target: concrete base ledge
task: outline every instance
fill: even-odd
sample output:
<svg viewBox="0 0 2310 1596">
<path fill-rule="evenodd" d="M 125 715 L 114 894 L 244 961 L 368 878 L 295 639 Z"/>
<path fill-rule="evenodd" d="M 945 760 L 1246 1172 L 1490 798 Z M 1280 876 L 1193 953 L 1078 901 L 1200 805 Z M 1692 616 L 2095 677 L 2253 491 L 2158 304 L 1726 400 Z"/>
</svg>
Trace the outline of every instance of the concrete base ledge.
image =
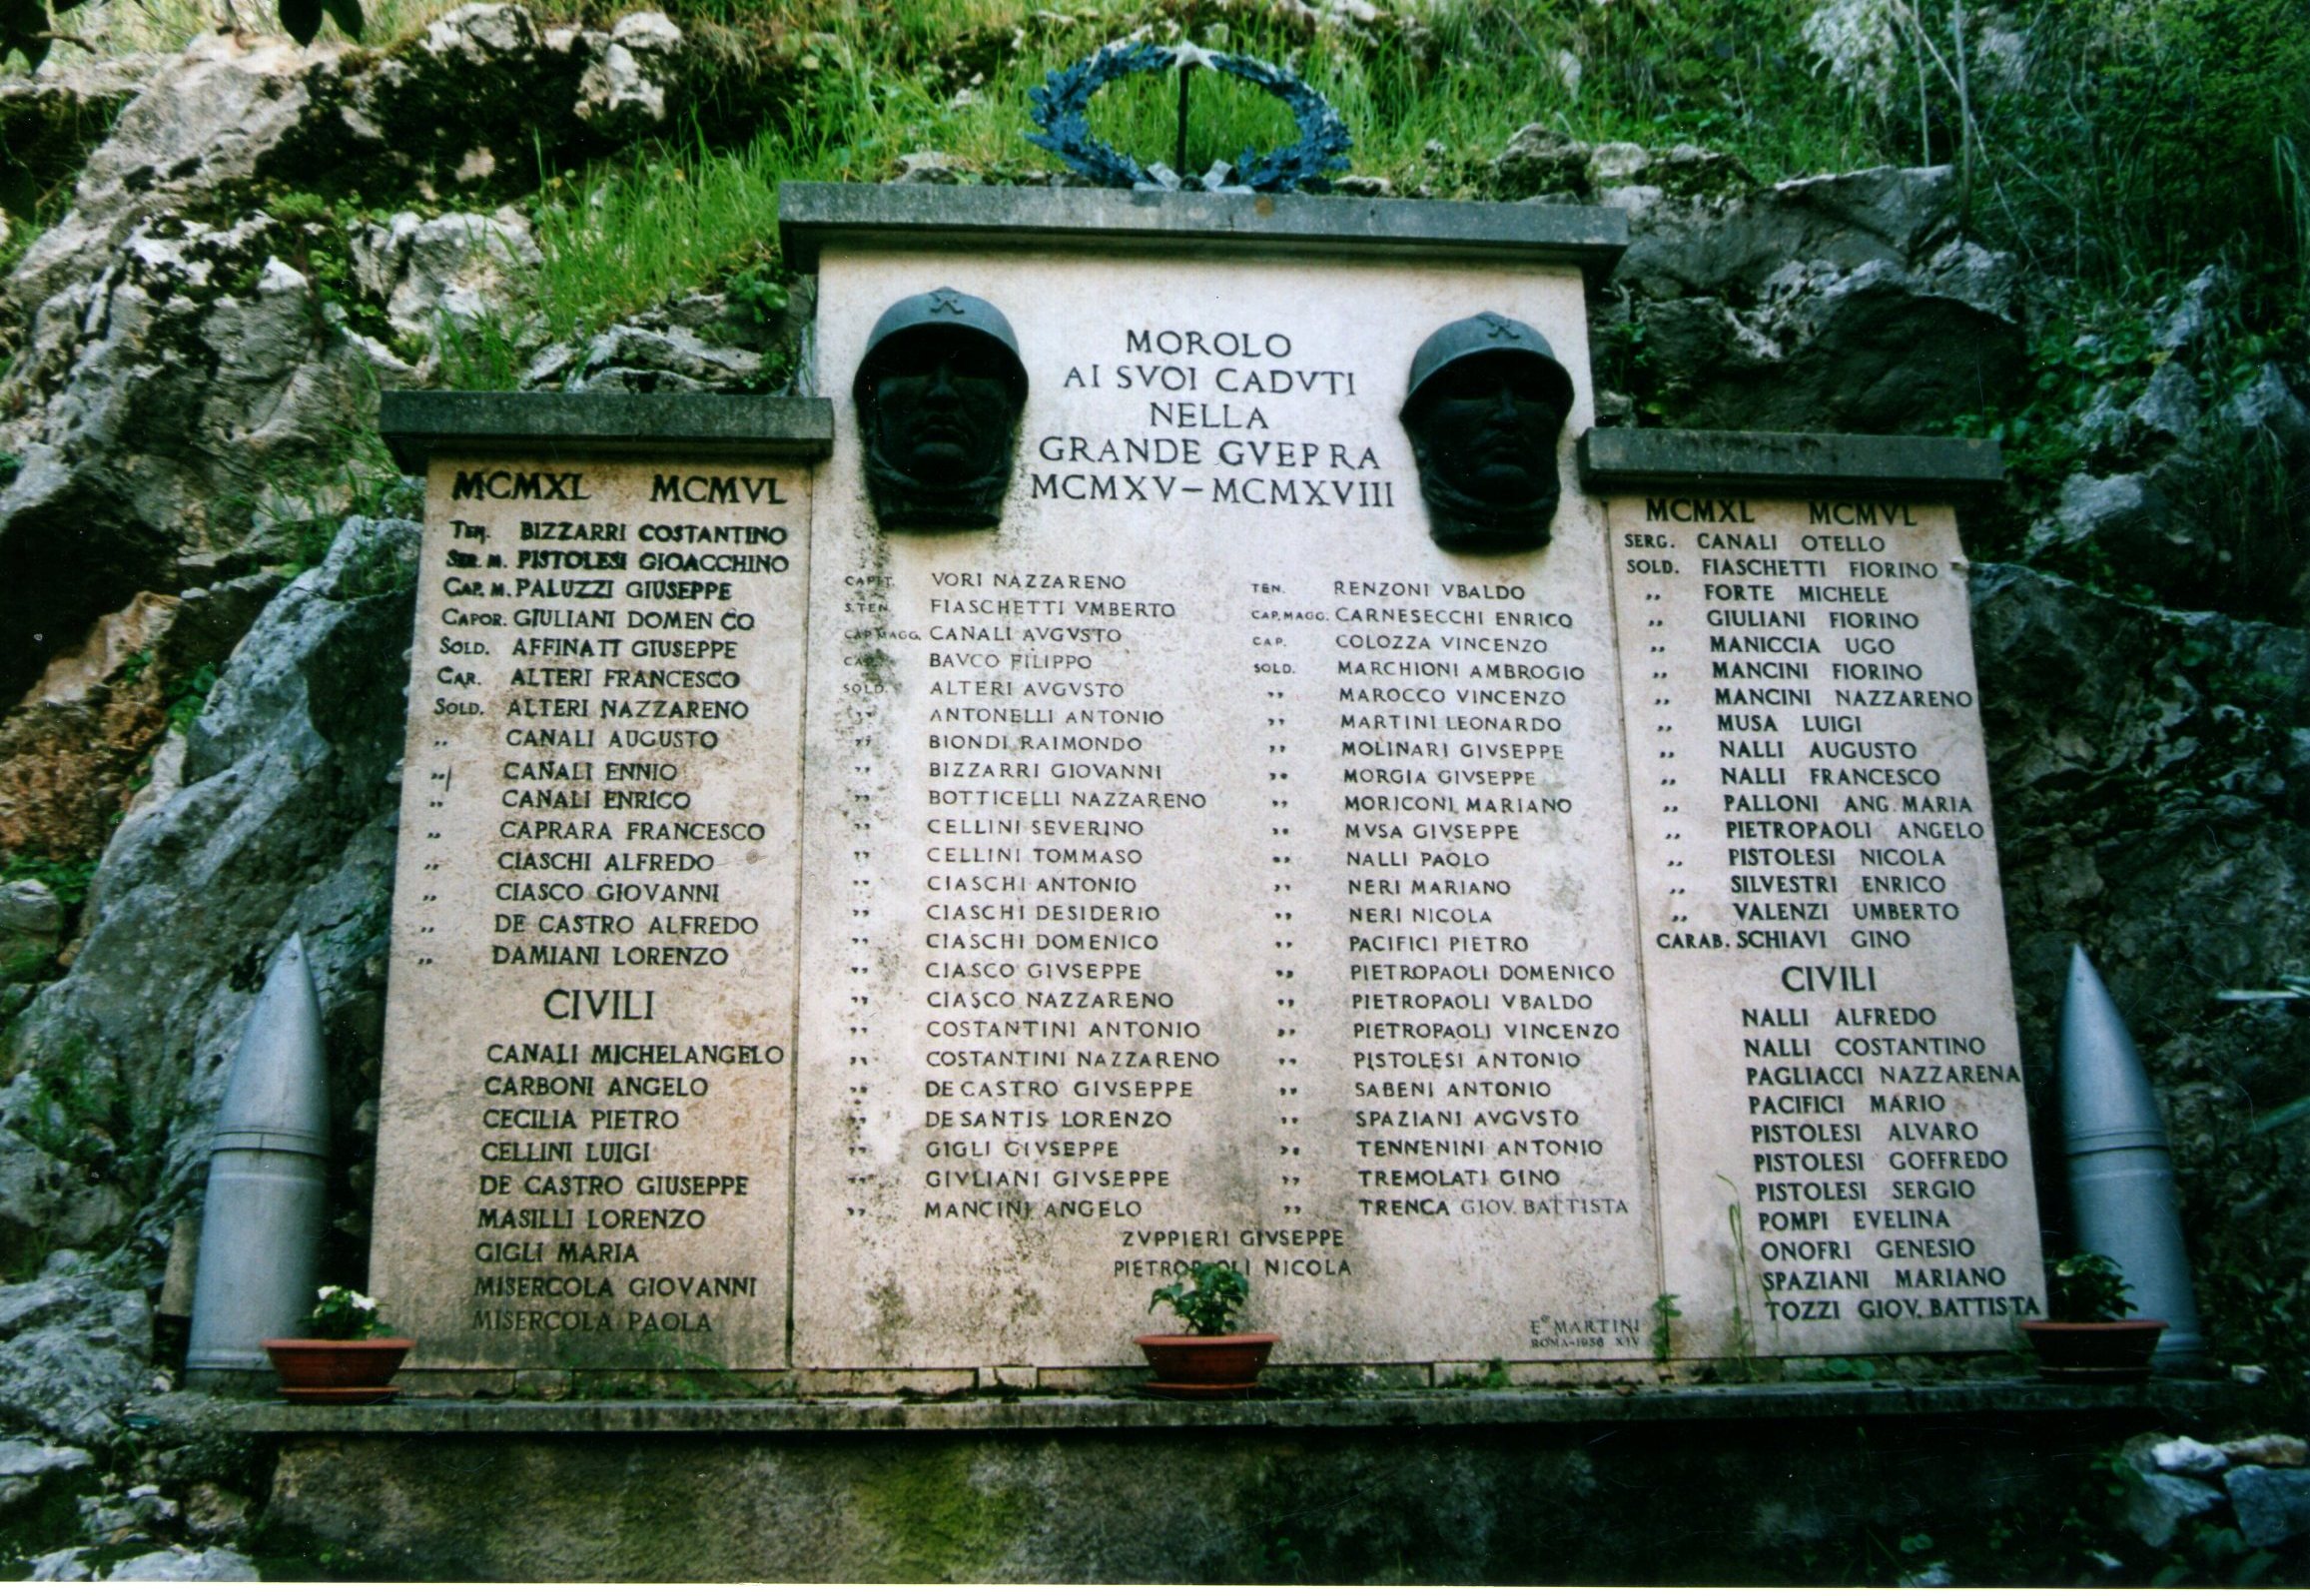
<svg viewBox="0 0 2310 1596">
<path fill-rule="evenodd" d="M 926 1400 L 896 1397 L 777 1400 L 405 1400 L 370 1407 L 291 1406 L 280 1402 L 251 1403 L 231 1420 L 244 1433 L 272 1435 L 761 1435 L 866 1432 L 1088 1432 L 1155 1429 L 1347 1429 L 1615 1423 L 2012 1415 L 2206 1413 L 2242 1396 L 2240 1388 L 2213 1381 L 2158 1380 L 2126 1385 L 2080 1385 L 2017 1379 L 1937 1383 L 1756 1384 L 1633 1390 L 1466 1390 L 1201 1402 L 1107 1396 L 1035 1396 Z"/>
<path fill-rule="evenodd" d="M 272 1462 L 262 1540 L 272 1570 L 374 1579 L 572 1580 L 1893 1584 L 1938 1560 L 1957 1583 L 2071 1582 L 2057 1526 L 2112 1511 L 2100 1458 L 2146 1428 L 2209 1433 L 2252 1394 L 2234 1386 L 2172 1380 L 2103 1389 L 2005 1380 L 1921 1385 L 1763 1385 L 1610 1392 L 1479 1390 L 1198 1404 L 1081 1396 L 924 1400 L 497 1402 L 412 1400 L 375 1409 L 333 1410 L 250 1403 L 240 1420 Z M 2045 1544 L 2039 1560 L 2022 1561 L 2019 1535 Z"/>
</svg>

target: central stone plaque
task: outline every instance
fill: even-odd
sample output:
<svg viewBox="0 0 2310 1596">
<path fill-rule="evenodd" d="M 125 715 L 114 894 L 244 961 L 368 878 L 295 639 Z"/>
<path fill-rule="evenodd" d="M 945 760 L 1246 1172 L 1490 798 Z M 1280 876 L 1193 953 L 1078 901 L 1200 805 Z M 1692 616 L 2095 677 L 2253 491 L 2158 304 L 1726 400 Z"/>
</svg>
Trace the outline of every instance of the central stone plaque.
<svg viewBox="0 0 2310 1596">
<path fill-rule="evenodd" d="M 1234 1259 L 1293 1360 L 1379 1362 L 1640 1356 L 1657 1285 L 1618 681 L 1602 518 L 1585 500 L 1566 503 L 1545 549 L 1491 558 L 1443 553 L 1431 539 L 1400 407 L 1414 352 L 1433 329 L 1487 311 L 1539 330 L 1574 371 L 1587 368 L 1578 270 L 837 250 L 821 256 L 820 382 L 843 391 L 883 308 L 947 283 L 1007 313 L 1030 381 L 1007 503 L 990 531 L 883 531 L 869 510 L 858 429 L 840 431 L 814 534 L 802 994 L 798 1085 L 796 1361 L 821 1369 L 1112 1364 L 1182 1259 Z"/>
</svg>

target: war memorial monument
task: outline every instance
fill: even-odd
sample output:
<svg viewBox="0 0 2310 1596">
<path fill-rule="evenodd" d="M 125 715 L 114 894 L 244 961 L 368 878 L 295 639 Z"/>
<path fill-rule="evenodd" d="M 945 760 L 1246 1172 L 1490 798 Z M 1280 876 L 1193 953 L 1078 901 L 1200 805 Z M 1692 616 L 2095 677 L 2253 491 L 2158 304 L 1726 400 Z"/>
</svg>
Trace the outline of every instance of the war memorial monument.
<svg viewBox="0 0 2310 1596">
<path fill-rule="evenodd" d="M 429 490 L 410 701 L 373 1271 L 429 1389 L 506 1390 L 551 1371 L 711 1369 L 779 1377 L 797 1394 L 1124 1387 L 1151 1291 L 1185 1262 L 1224 1257 L 1251 1277 L 1253 1324 L 1282 1334 L 1276 1365 L 1415 1387 L 1490 1368 L 1518 1385 L 1649 1381 L 1722 1359 L 2000 1352 L 2043 1299 L 2036 1210 L 1954 503 L 1997 476 L 1992 446 L 1943 440 L 1598 429 L 1583 291 L 1626 247 L 1625 219 L 1609 210 L 1208 193 L 795 186 L 781 195 L 785 258 L 819 281 L 812 398 L 391 396 L 385 430 Z"/>
</svg>

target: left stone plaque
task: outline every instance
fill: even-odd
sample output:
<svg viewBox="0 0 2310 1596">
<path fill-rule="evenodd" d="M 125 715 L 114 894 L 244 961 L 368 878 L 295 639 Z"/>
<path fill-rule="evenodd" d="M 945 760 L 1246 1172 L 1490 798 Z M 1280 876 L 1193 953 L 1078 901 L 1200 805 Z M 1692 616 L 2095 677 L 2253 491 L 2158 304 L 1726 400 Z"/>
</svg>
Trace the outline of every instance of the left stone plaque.
<svg viewBox="0 0 2310 1596">
<path fill-rule="evenodd" d="M 373 1284 L 398 1328 L 419 1338 L 413 1367 L 436 1370 L 785 1366 L 789 1279 L 788 1214 L 808 472 L 790 465 L 435 457 L 429 464 L 422 577 L 413 644 L 380 1142 Z"/>
</svg>

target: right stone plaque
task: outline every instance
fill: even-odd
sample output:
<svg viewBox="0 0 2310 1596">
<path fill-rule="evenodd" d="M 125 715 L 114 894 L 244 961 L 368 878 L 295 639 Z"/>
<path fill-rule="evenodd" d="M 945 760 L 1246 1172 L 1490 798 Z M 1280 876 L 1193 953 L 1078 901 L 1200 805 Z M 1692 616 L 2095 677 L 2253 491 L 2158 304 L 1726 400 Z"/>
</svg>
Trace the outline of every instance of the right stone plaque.
<svg viewBox="0 0 2310 1596">
<path fill-rule="evenodd" d="M 1964 561 L 1949 509 L 1898 499 L 1771 499 L 1682 489 L 1611 497 L 1606 508 L 1620 643 L 1666 1289 L 1678 1299 L 1678 1356 L 2001 1349 L 2042 1297 L 2026 1120 L 1969 632 Z"/>
</svg>

